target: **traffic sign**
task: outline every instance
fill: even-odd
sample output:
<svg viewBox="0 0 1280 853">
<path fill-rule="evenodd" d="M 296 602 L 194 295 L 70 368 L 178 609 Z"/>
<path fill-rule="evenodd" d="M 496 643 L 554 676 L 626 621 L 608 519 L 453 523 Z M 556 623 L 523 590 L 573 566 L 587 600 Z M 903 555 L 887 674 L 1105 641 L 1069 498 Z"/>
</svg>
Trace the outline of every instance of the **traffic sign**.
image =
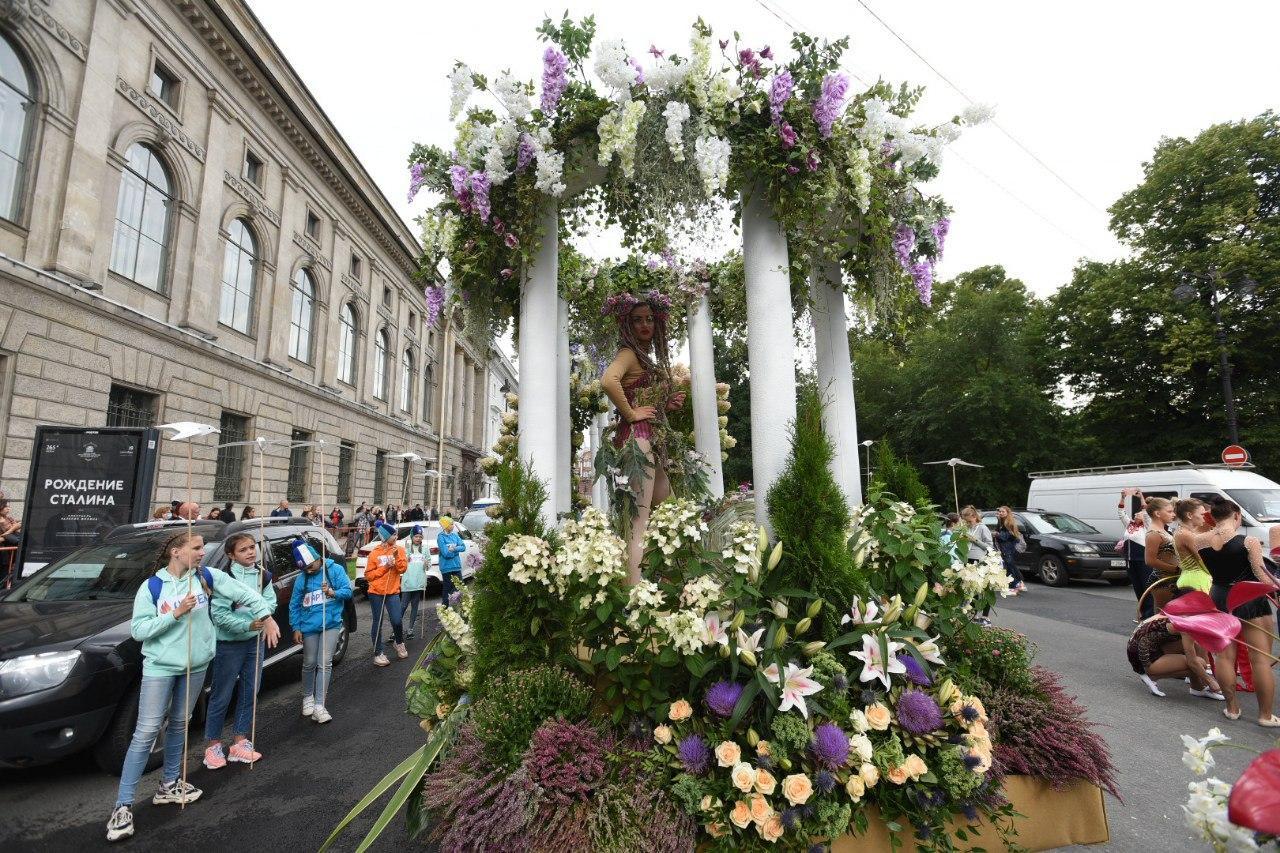
<svg viewBox="0 0 1280 853">
<path fill-rule="evenodd" d="M 1249 453 L 1241 446 L 1232 444 L 1225 448 L 1222 452 L 1221 456 L 1223 463 L 1232 466 L 1239 466 L 1243 465 L 1249 461 Z"/>
</svg>

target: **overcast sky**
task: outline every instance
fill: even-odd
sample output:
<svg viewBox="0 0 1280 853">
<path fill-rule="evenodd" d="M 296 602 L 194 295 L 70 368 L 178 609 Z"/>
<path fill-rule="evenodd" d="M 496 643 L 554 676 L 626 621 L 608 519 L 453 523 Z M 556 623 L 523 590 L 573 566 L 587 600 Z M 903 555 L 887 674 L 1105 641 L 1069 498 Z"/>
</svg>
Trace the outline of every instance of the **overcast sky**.
<svg viewBox="0 0 1280 853">
<path fill-rule="evenodd" d="M 864 0 L 878 15 L 942 74 L 974 100 L 997 105 L 997 123 L 1063 179 L 1056 178 L 993 125 L 971 130 L 944 157 L 942 176 L 928 186 L 954 206 L 953 225 L 941 274 L 945 277 L 988 263 L 999 263 L 1041 295 L 1065 284 L 1078 257 L 1111 258 L 1124 251 L 1109 235 L 1105 208 L 1140 180 L 1142 164 L 1162 136 L 1191 135 L 1214 123 L 1251 117 L 1278 104 L 1275 38 L 1280 31 L 1280 2 L 1154 2 L 1150 0 L 1080 0 L 1067 4 L 980 1 Z M 425 204 L 406 204 L 406 157 L 412 142 L 451 143 L 446 75 L 457 59 L 490 76 L 506 68 L 530 80 L 540 75 L 540 47 L 534 30 L 545 14 L 596 15 L 598 37 L 622 37 L 637 56 L 651 45 L 686 55 L 689 25 L 700 14 L 722 38 L 737 30 L 747 46 L 786 48 L 792 33 L 780 17 L 802 30 L 827 38 L 851 37 L 845 67 L 862 80 L 906 81 L 929 87 L 919 113 L 934 122 L 956 114 L 967 102 L 855 1 L 838 5 L 817 0 L 679 0 L 647 0 L 637 3 L 562 2 L 544 8 L 531 2 L 431 3 L 415 0 L 250 0 L 252 6 L 321 105 L 401 214 L 412 220 Z"/>
</svg>

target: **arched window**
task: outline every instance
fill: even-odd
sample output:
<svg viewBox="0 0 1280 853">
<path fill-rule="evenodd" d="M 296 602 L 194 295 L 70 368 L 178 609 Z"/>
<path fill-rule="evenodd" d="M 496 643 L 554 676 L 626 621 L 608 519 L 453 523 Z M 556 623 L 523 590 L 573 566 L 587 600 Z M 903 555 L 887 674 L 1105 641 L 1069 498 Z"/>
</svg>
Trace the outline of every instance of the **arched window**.
<svg viewBox="0 0 1280 853">
<path fill-rule="evenodd" d="M 138 143 L 129 148 L 120 186 L 110 266 L 111 270 L 153 290 L 163 291 L 172 196 L 170 178 L 157 154 L 148 146 Z"/>
<path fill-rule="evenodd" d="M 356 379 L 356 367 L 358 332 L 357 314 L 353 305 L 349 304 L 344 305 L 340 313 L 340 328 L 338 352 L 338 379 L 354 386 Z"/>
<path fill-rule="evenodd" d="M 425 368 L 423 378 L 422 405 L 422 420 L 430 424 L 432 417 L 431 408 L 432 402 L 434 378 L 434 372 L 432 366 L 428 364 Z"/>
<path fill-rule="evenodd" d="M 374 373 L 374 394 L 378 399 L 387 400 L 387 364 L 389 353 L 389 345 L 386 330 L 382 329 L 377 332 L 375 340 Z"/>
<path fill-rule="evenodd" d="M 407 413 L 412 411 L 414 383 L 413 379 L 414 369 L 414 358 L 411 350 L 406 349 L 402 355 L 401 372 L 400 405 L 402 411 Z"/>
<path fill-rule="evenodd" d="M 305 268 L 300 268 L 294 276 L 291 287 L 292 293 L 292 305 L 290 318 L 289 356 L 304 362 L 310 362 L 315 288 L 311 275 Z"/>
<path fill-rule="evenodd" d="M 243 333 L 249 333 L 254 297 L 255 276 L 257 260 L 255 240 L 246 222 L 242 219 L 236 219 L 231 223 L 225 247 L 219 319 L 220 323 Z"/>
<path fill-rule="evenodd" d="M 24 64 L 10 41 L 0 34 L 0 217 L 10 220 L 17 220 L 20 214 L 34 105 L 30 77 Z"/>
</svg>

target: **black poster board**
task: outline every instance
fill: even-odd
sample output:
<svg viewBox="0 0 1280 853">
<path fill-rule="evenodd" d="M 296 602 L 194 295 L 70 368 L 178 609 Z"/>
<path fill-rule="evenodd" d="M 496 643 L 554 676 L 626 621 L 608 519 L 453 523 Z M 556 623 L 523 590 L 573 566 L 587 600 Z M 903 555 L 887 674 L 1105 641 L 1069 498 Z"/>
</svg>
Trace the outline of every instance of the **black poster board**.
<svg viewBox="0 0 1280 853">
<path fill-rule="evenodd" d="M 159 444 L 159 430 L 153 429 L 117 427 L 85 428 L 37 425 L 23 516 L 22 538 L 18 564 L 23 577 L 83 546 L 100 541 L 110 530 L 119 525 L 145 521 L 149 518 Z"/>
</svg>

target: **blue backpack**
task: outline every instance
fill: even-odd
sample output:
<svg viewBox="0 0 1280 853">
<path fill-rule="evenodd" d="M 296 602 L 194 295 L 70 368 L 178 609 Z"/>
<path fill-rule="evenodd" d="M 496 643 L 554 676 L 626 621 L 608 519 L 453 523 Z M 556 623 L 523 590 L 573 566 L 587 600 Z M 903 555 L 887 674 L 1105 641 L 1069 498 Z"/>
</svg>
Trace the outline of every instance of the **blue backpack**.
<svg viewBox="0 0 1280 853">
<path fill-rule="evenodd" d="M 148 578 L 147 585 L 153 602 L 153 606 L 158 606 L 158 601 L 163 588 L 163 582 L 161 578 L 154 574 Z M 207 594 L 211 594 L 214 584 L 212 574 L 208 568 L 203 566 L 198 570 Z M 211 609 L 210 607 L 210 618 L 212 618 Z"/>
</svg>

